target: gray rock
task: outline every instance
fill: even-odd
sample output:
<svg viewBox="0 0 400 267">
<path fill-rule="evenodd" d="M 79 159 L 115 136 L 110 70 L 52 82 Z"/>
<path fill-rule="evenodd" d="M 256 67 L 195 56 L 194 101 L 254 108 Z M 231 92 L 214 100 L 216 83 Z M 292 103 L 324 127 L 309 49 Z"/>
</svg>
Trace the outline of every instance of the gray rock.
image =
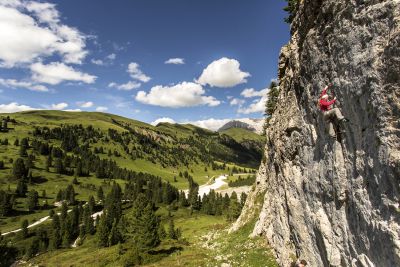
<svg viewBox="0 0 400 267">
<path fill-rule="evenodd" d="M 292 25 L 292 37 L 290 43 L 282 49 L 279 62 L 280 93 L 277 108 L 269 123 L 265 156 L 257 178 L 257 186 L 248 198 L 242 214 L 230 230 L 235 231 L 257 214 L 258 218 L 252 235 L 263 235 L 274 250 L 280 266 L 287 266 L 296 258 L 306 259 L 311 266 L 400 266 L 400 212 L 399 207 L 400 183 L 400 0 L 302 0 L 297 15 Z M 338 106 L 351 123 L 346 126 L 346 132 L 337 141 L 330 139 L 326 131 L 325 123 L 316 105 L 320 90 L 330 82 L 334 82 L 334 92 L 338 99 Z M 339 190 L 347 190 L 347 200 L 343 203 L 337 200 Z M 264 194 L 261 211 L 257 211 L 257 197 L 259 193 Z"/>
</svg>

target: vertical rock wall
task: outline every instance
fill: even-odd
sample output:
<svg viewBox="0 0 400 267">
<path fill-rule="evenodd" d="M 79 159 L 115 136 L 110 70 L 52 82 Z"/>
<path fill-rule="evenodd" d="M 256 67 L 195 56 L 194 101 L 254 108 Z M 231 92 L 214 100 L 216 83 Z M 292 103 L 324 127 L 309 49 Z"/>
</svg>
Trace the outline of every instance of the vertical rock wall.
<svg viewBox="0 0 400 267">
<path fill-rule="evenodd" d="M 308 261 L 313 266 L 400 266 L 400 211 L 399 206 L 400 184 L 400 0 L 302 0 L 292 27 L 292 37 L 290 43 L 282 48 L 279 65 L 280 93 L 278 104 L 267 131 L 268 140 L 265 149 L 265 156 L 257 178 L 257 186 L 254 195 L 265 192 L 263 205 L 254 229 L 253 235 L 263 235 L 273 248 L 280 266 L 289 266 L 293 259 L 299 257 Z M 316 106 L 316 102 L 321 89 L 330 82 L 334 83 L 334 92 L 339 101 L 337 105 L 351 122 L 347 127 L 347 132 L 334 141 L 328 137 L 323 119 Z M 241 216 L 232 229 L 238 228 L 251 217 L 255 197 L 250 196 Z M 337 200 L 337 193 L 342 187 L 348 191 L 348 200 L 342 204 Z"/>
</svg>

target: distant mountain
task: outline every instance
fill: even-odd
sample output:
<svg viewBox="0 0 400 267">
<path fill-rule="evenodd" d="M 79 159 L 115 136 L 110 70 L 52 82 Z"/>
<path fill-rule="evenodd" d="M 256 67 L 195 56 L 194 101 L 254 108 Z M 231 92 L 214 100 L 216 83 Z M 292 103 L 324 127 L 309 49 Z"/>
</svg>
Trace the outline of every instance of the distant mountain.
<svg viewBox="0 0 400 267">
<path fill-rule="evenodd" d="M 246 118 L 242 119 L 238 119 L 230 121 L 217 130 L 220 132 L 233 128 L 240 128 L 244 129 L 249 130 L 258 134 L 261 134 L 264 122 L 264 119 L 253 119 Z"/>
</svg>

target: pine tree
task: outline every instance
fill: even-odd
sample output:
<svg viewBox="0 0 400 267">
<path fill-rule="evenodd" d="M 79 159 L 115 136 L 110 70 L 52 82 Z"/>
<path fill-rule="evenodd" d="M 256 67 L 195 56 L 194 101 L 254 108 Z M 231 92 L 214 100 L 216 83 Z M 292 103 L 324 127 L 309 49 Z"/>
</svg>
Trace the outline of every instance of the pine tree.
<svg viewBox="0 0 400 267">
<path fill-rule="evenodd" d="M 36 237 L 34 237 L 31 241 L 27 247 L 25 254 L 25 258 L 29 259 L 31 258 L 39 252 L 40 243 L 38 238 Z"/>
<path fill-rule="evenodd" d="M 64 168 L 62 160 L 59 158 L 57 158 L 55 162 L 55 167 L 54 165 L 56 173 L 61 174 L 65 173 L 64 172 Z"/>
<path fill-rule="evenodd" d="M 27 207 L 29 211 L 34 211 L 35 209 L 38 205 L 38 197 L 39 199 L 38 192 L 35 190 L 30 190 L 27 196 Z"/>
<path fill-rule="evenodd" d="M 58 249 L 61 245 L 62 241 L 61 230 L 60 218 L 56 213 L 53 217 L 52 224 L 53 233 L 51 238 L 50 243 L 52 249 Z"/>
<path fill-rule="evenodd" d="M 12 195 L 2 190 L 0 190 L 0 216 L 8 216 L 12 210 Z"/>
<path fill-rule="evenodd" d="M 60 222 L 65 222 L 66 219 L 68 214 L 68 207 L 66 203 L 67 202 L 63 202 L 61 207 Z"/>
<path fill-rule="evenodd" d="M 60 189 L 57 194 L 56 199 L 57 203 L 58 202 L 64 199 L 64 195 L 63 190 Z"/>
<path fill-rule="evenodd" d="M 126 216 L 128 216 L 126 230 L 126 236 L 134 242 L 141 251 L 146 251 L 149 249 L 153 248 L 159 244 L 160 240 L 158 233 L 159 223 L 159 219 L 154 213 L 152 204 L 148 200 L 143 194 L 139 194 L 133 205 L 131 212 Z"/>
<path fill-rule="evenodd" d="M 89 197 L 88 206 L 90 214 L 92 214 L 94 212 L 95 202 L 94 197 L 92 196 Z"/>
<path fill-rule="evenodd" d="M 20 180 L 19 180 L 17 185 L 16 192 L 17 196 L 22 197 L 24 197 L 25 196 L 27 191 L 27 187 L 26 182 L 22 179 Z"/>
<path fill-rule="evenodd" d="M 20 147 L 19 154 L 21 157 L 26 157 L 28 156 L 27 151 L 27 147 L 21 145 Z"/>
<path fill-rule="evenodd" d="M 93 218 L 92 218 L 89 207 L 87 205 L 84 209 L 83 221 L 85 228 L 85 233 L 93 235 L 95 231 Z"/>
<path fill-rule="evenodd" d="M 46 171 L 49 172 L 50 168 L 51 166 L 52 168 L 52 162 L 53 162 L 51 154 L 49 154 L 46 160 Z"/>
<path fill-rule="evenodd" d="M 300 0 L 284 0 L 289 3 L 288 4 L 283 10 L 287 12 L 288 12 L 288 17 L 284 18 L 284 21 L 287 23 L 291 23 L 295 17 L 297 12 L 299 1 Z"/>
<path fill-rule="evenodd" d="M 65 197 L 68 202 L 70 205 L 74 205 L 75 203 L 75 193 L 74 188 L 71 184 L 67 186 L 65 193 Z"/>
<path fill-rule="evenodd" d="M 100 218 L 99 225 L 98 223 L 97 230 L 97 240 L 98 244 L 100 247 L 104 247 L 108 246 L 108 236 L 109 230 L 105 217 L 106 217 L 104 213 Z"/>
<path fill-rule="evenodd" d="M 24 219 L 21 225 L 21 237 L 24 239 L 28 237 L 29 233 L 28 228 L 28 224 L 29 226 L 28 220 L 25 219 L 25 221 Z"/>
<path fill-rule="evenodd" d="M 104 201 L 104 194 L 102 186 L 101 185 L 98 189 L 97 194 L 97 200 L 101 202 L 102 204 Z"/>
<path fill-rule="evenodd" d="M 233 192 L 231 196 L 230 201 L 229 208 L 227 216 L 228 221 L 233 221 L 238 218 L 241 212 L 241 207 L 239 202 L 238 201 L 237 195 L 236 192 Z"/>
<path fill-rule="evenodd" d="M 83 174 L 82 167 L 82 163 L 79 159 L 76 165 L 75 171 L 74 173 L 76 177 L 84 176 L 81 174 Z"/>
<path fill-rule="evenodd" d="M 175 228 L 173 219 L 171 218 L 169 222 L 168 233 L 168 237 L 171 239 L 177 239 L 176 231 Z"/>
<path fill-rule="evenodd" d="M 64 227 L 62 227 L 62 243 L 64 247 L 68 247 L 70 245 L 71 241 L 73 238 L 73 231 L 74 231 L 73 227 L 72 220 L 71 216 L 67 216 L 66 220 L 63 223 Z"/>
<path fill-rule="evenodd" d="M 16 179 L 19 179 L 26 178 L 28 170 L 26 169 L 25 164 L 23 159 L 19 158 L 14 162 L 12 171 L 13 175 Z"/>
<path fill-rule="evenodd" d="M 118 224 L 116 220 L 115 219 L 112 225 L 108 239 L 108 246 L 112 246 L 119 243 L 121 240 L 122 242 L 121 233 L 119 232 L 118 225 Z"/>
</svg>

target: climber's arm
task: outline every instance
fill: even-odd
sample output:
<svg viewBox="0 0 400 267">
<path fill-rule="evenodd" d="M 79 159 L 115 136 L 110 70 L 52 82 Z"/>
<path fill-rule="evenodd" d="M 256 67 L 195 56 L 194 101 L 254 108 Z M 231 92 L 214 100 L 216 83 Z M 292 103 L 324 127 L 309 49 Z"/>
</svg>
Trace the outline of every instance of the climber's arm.
<svg viewBox="0 0 400 267">
<path fill-rule="evenodd" d="M 330 84 L 326 86 L 325 87 L 321 93 L 320 98 L 325 94 L 326 94 L 328 89 L 333 85 L 331 84 Z"/>
<path fill-rule="evenodd" d="M 336 101 L 336 96 L 333 100 L 329 101 L 328 100 L 326 104 L 329 106 L 335 103 Z"/>
<path fill-rule="evenodd" d="M 334 99 L 330 101 L 326 101 L 325 99 L 321 99 L 320 102 L 321 105 L 328 107 L 336 102 L 336 98 L 334 98 Z"/>
</svg>

